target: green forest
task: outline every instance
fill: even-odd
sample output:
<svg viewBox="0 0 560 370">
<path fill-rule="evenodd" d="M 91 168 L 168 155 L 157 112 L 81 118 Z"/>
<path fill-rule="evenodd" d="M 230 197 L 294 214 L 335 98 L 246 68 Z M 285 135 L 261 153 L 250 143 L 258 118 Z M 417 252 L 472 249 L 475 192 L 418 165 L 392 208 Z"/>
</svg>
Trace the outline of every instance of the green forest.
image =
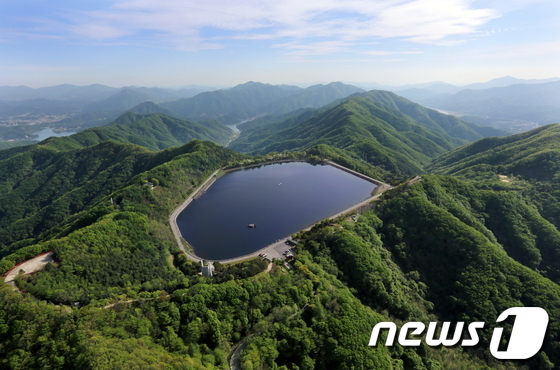
<svg viewBox="0 0 560 370">
<path fill-rule="evenodd" d="M 109 125 L 30 145 L 0 150 L 0 271 L 3 275 L 18 263 L 50 250 L 57 259 L 38 272 L 16 276 L 17 291 L 7 284 L 0 285 L 0 369 L 231 369 L 252 370 L 411 369 L 560 369 L 560 201 L 557 124 L 514 135 L 443 115 L 386 92 L 361 93 L 319 108 L 303 107 L 281 89 L 272 89 L 270 99 L 285 99 L 278 109 L 282 116 L 264 116 L 244 128 L 237 139 L 220 121 L 188 121 L 153 112 L 126 113 Z M 192 261 L 179 249 L 169 224 L 169 215 L 216 170 L 281 159 L 331 161 L 389 183 L 394 187 L 359 212 L 320 222 L 310 230 L 296 233 L 295 259 L 287 263 L 256 258 L 233 264 L 216 263 L 214 277 L 200 276 L 200 264 Z M 477 347 L 367 346 L 373 326 L 388 320 L 400 326 L 409 321 L 486 322 Z M 509 307 L 543 307 L 551 318 L 541 351 L 526 361 L 495 360 L 488 348 L 498 315 Z M 290 115 L 286 110 L 304 108 Z"/>
</svg>

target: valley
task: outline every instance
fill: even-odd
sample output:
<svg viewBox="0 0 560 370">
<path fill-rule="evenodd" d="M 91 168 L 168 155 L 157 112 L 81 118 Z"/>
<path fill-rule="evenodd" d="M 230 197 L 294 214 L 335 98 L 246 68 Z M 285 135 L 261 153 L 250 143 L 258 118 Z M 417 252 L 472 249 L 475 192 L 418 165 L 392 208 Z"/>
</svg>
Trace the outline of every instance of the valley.
<svg viewBox="0 0 560 370">
<path fill-rule="evenodd" d="M 93 110 L 105 107 L 115 116 L 103 125 L 89 125 L 74 116 L 63 127 L 80 132 L 0 150 L 0 270 L 3 274 L 22 262 L 51 251 L 56 261 L 29 275 L 15 276 L 14 283 L 23 293 L 4 283 L 0 288 L 0 368 L 104 369 L 128 368 L 228 369 L 232 361 L 241 369 L 556 369 L 560 367 L 560 211 L 558 123 L 515 134 L 429 109 L 390 91 L 360 89 L 340 82 L 303 88 L 250 82 L 231 89 L 204 92 L 168 101 L 161 90 L 158 102 L 144 100 L 150 91 L 138 88 L 116 91 L 96 86 L 88 123 L 109 116 Z M 483 333 L 476 348 L 412 346 L 367 347 L 372 328 L 379 322 L 484 321 L 490 330 L 498 326 L 495 314 L 514 306 L 541 306 L 551 319 L 541 352 L 526 361 L 501 361 L 488 354 L 490 337 Z M 185 223 L 218 239 L 216 255 L 205 255 L 203 244 L 181 227 L 181 216 L 195 204 L 199 211 Z M 281 259 L 286 236 L 297 242 L 290 262 Z M 252 246 L 248 240 L 234 241 L 234 233 L 252 235 L 261 232 L 264 238 Z M 215 261 L 212 277 L 201 275 L 200 259 Z M 322 212 L 279 231 L 280 226 L 324 208 Z M 330 174 L 320 175 L 304 187 L 314 170 L 327 170 Z M 254 184 L 244 176 L 269 171 Z M 246 215 L 250 200 L 261 213 Z M 342 201 L 347 195 L 352 198 L 328 209 L 330 201 Z M 265 252 L 271 260 L 251 258 Z M 118 112 L 119 102 L 132 105 Z M 283 199 L 275 196 L 291 187 Z M 237 204 L 229 210 L 224 199 Z M 214 201 L 214 193 L 226 195 Z"/>
</svg>

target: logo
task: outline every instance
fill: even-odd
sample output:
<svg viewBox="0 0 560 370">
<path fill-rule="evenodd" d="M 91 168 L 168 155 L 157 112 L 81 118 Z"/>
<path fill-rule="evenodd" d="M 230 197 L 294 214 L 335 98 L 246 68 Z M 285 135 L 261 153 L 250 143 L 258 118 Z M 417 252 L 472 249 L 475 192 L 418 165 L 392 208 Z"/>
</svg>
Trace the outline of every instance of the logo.
<svg viewBox="0 0 560 370">
<path fill-rule="evenodd" d="M 490 344 L 490 352 L 496 359 L 513 360 L 528 359 L 536 354 L 542 346 L 549 320 L 549 316 L 545 310 L 539 307 L 512 307 L 501 313 L 496 321 L 498 323 L 502 322 L 511 316 L 515 316 L 515 320 L 508 342 L 507 350 L 499 350 L 504 328 L 496 327 L 493 332 Z M 457 322 L 451 338 L 449 336 L 451 322 L 443 322 L 439 335 L 436 337 L 438 322 L 430 322 L 425 338 L 426 345 L 433 347 L 441 345 L 446 346 L 454 346 L 460 342 L 460 346 L 473 346 L 479 343 L 478 331 L 486 326 L 484 322 L 473 322 L 468 325 L 467 329 L 470 339 L 462 339 L 465 326 L 465 322 Z M 398 334 L 398 343 L 403 346 L 421 346 L 422 339 L 408 339 L 409 334 L 413 336 L 419 336 L 425 331 L 426 325 L 421 322 L 408 322 L 403 325 Z M 374 326 L 368 346 L 376 346 L 382 329 L 388 329 L 388 333 L 385 346 L 393 346 L 398 329 L 394 322 L 380 322 Z"/>
</svg>

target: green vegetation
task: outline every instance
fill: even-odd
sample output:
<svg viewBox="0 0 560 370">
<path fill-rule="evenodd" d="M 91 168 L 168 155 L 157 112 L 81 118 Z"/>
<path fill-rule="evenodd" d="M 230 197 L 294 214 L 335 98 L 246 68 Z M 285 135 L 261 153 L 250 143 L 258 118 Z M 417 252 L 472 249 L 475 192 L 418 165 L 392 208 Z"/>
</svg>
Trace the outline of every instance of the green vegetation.
<svg viewBox="0 0 560 370">
<path fill-rule="evenodd" d="M 248 119 L 262 107 L 272 103 L 277 100 L 291 95 L 296 93 L 301 89 L 294 86 L 276 86 L 253 82 L 248 82 L 230 89 L 202 93 L 188 99 L 182 99 L 175 101 L 159 104 L 164 108 L 168 109 L 179 114 L 183 117 L 191 119 L 215 119 L 219 118 L 222 123 L 236 123 L 243 119 Z"/>
<path fill-rule="evenodd" d="M 446 154 L 433 161 L 428 168 L 437 173 L 453 174 L 459 176 L 470 177 L 476 172 L 489 172 L 495 174 L 507 175 L 511 174 L 541 181 L 558 181 L 558 175 L 560 168 L 560 148 L 559 144 L 560 130 L 560 125 L 553 124 L 522 133 L 501 138 L 487 138 L 479 141 Z"/>
<path fill-rule="evenodd" d="M 162 192 L 162 189 L 179 189 L 179 194 L 186 194 L 188 190 L 202 181 L 206 174 L 241 156 L 209 142 L 192 141 L 182 147 L 169 149 L 155 153 L 131 144 L 121 144 L 111 141 L 107 141 L 100 144 L 76 150 L 58 151 L 46 145 L 36 145 L 28 151 L 0 162 L 0 187 L 2 191 L 0 195 L 0 233 L 3 246 L 2 254 L 4 255 L 56 233 L 71 216 L 91 207 L 102 199 L 107 203 L 109 193 L 117 201 L 121 195 L 112 193 L 126 185 L 140 187 L 143 179 L 159 179 L 159 185 L 154 193 Z M 170 174 L 177 170 L 182 163 L 195 171 L 183 180 L 169 178 Z M 89 221 L 82 220 L 82 225 L 90 223 L 103 214 L 101 210 L 91 215 Z M 139 173 L 152 169 L 143 178 L 135 178 Z M 181 189 L 179 185 L 188 186 Z M 132 197 L 138 196 L 133 192 Z"/>
<path fill-rule="evenodd" d="M 38 141 L 30 140 L 16 140 L 18 141 L 4 142 L 0 142 L 0 150 L 7 149 L 19 146 L 22 146 L 31 145 L 37 142 Z"/>
<path fill-rule="evenodd" d="M 330 109 L 307 110 L 276 123 L 270 118 L 262 118 L 251 124 L 229 147 L 234 150 L 255 154 L 296 150 L 304 150 L 322 144 L 326 144 L 346 151 L 377 168 L 378 173 L 385 173 L 386 179 L 421 173 L 423 167 L 432 159 L 460 145 L 487 135 L 504 135 L 503 131 L 480 127 L 474 124 L 424 108 L 389 92 L 371 91 L 329 105 Z"/>
<path fill-rule="evenodd" d="M 191 122 L 168 116 L 160 113 L 144 114 L 136 114 L 129 112 L 124 114 L 106 126 L 92 128 L 64 138 L 51 138 L 46 141 L 60 141 L 64 144 L 53 144 L 58 147 L 65 145 L 65 150 L 69 145 L 90 146 L 108 140 L 113 140 L 123 143 L 129 143 L 139 145 L 152 150 L 159 150 L 173 146 L 180 146 L 194 139 L 206 140 L 215 142 L 224 145 L 228 140 L 232 133 L 230 129 L 215 121 Z"/>
<path fill-rule="evenodd" d="M 272 85 L 253 82 L 248 82 L 230 89 L 201 93 L 191 98 L 158 104 L 161 107 L 167 109 L 182 117 L 194 120 L 207 119 L 217 119 L 224 124 L 236 123 L 242 120 L 250 119 L 264 114 L 281 115 L 303 108 L 319 108 L 333 101 L 364 90 L 337 82 L 326 85 L 317 85 L 302 89 L 295 86 L 281 85 Z"/>
<path fill-rule="evenodd" d="M 493 202 L 505 201 L 492 194 L 487 194 L 452 178 L 430 176 L 410 187 L 404 185 L 391 191 L 380 210 L 380 217 L 383 222 L 383 239 L 397 262 L 406 273 L 415 272 L 428 288 L 426 298 L 434 304 L 434 310 L 442 319 L 454 321 L 484 321 L 492 327 L 496 316 L 507 308 L 517 306 L 536 306 L 545 308 L 551 317 L 549 329 L 543 349 L 547 359 L 559 366 L 558 349 L 560 287 L 534 270 L 520 264 L 512 258 L 517 258 L 526 264 L 539 253 L 538 246 L 529 244 L 532 230 L 523 223 L 523 219 L 516 219 L 511 215 L 524 206 L 519 204 L 511 213 L 502 214 L 503 209 L 496 209 L 493 223 L 486 229 L 479 218 L 484 210 L 494 207 Z M 543 253 L 552 258 L 544 263 L 554 265 L 558 262 L 557 252 L 558 243 L 551 239 L 549 243 L 540 244 Z M 505 236 L 517 242 L 504 250 L 498 243 Z M 544 361 L 544 355 L 534 357 L 529 368 L 539 368 L 538 361 Z M 557 267 L 549 266 L 550 270 L 557 272 Z M 484 341 L 488 342 L 488 336 L 483 336 Z M 541 219 L 532 221 L 547 223 Z M 549 232 L 557 233 L 552 227 Z"/>
<path fill-rule="evenodd" d="M 251 122 L 232 148 L 262 155 L 250 157 L 197 138 L 225 144 L 231 132 L 216 121 L 190 122 L 166 116 L 157 105 L 144 104 L 109 125 L 0 152 L 0 273 L 42 252 L 53 251 L 57 260 L 34 274 L 17 276 L 16 283 L 23 293 L 0 285 L 0 369 L 229 369 L 230 354 L 240 345 L 239 365 L 243 370 L 352 369 L 560 369 L 560 192 L 555 154 L 558 124 L 504 138 L 488 138 L 449 152 L 461 144 L 498 132 L 423 108 L 387 92 L 369 92 L 317 109 L 308 109 L 281 117 L 265 116 Z M 201 277 L 200 267 L 179 250 L 168 223 L 169 214 L 215 170 L 287 159 L 330 161 L 394 184 L 366 213 L 317 224 L 311 231 L 298 233 L 295 260 L 287 267 L 258 258 L 230 265 L 215 264 L 215 277 Z M 408 321 L 482 321 L 487 323 L 476 348 L 367 346 L 373 326 L 380 321 L 393 321 L 399 326 Z M 513 306 L 538 306 L 546 309 L 551 319 L 542 351 L 527 361 L 505 362 L 494 359 L 487 350 L 498 313 Z M 292 87 L 257 86 L 262 96 L 245 91 L 251 84 L 239 87 L 241 100 L 259 107 L 267 99 L 285 97 L 278 110 L 300 107 L 314 94 L 298 97 Z M 446 175 L 425 175 L 410 186 L 407 176 L 422 173 L 426 169 Z M 235 106 L 232 93 L 216 92 L 227 108 Z M 213 114 L 226 114 L 221 120 L 248 113 L 217 109 Z M 323 89 L 317 89 L 315 98 L 333 98 Z M 507 175 L 514 182 L 500 182 L 497 175 Z"/>
</svg>

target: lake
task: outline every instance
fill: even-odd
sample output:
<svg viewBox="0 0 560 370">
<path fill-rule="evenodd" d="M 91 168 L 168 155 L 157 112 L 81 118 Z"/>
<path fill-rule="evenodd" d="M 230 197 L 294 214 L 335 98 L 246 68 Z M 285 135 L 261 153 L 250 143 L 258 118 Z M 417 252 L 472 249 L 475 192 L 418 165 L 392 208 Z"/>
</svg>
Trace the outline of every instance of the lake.
<svg viewBox="0 0 560 370">
<path fill-rule="evenodd" d="M 230 172 L 221 177 L 201 196 L 189 204 L 177 217 L 177 224 L 183 237 L 193 248 L 196 255 L 207 260 L 219 260 L 232 258 L 254 252 L 280 239 L 288 236 L 322 219 L 326 218 L 346 209 L 370 197 L 377 185 L 329 165 L 314 165 L 304 162 L 278 163 Z M 248 224 L 256 224 L 256 228 L 249 228 Z"/>
<path fill-rule="evenodd" d="M 69 131 L 63 132 L 56 132 L 51 128 L 45 128 L 38 131 L 31 133 L 34 135 L 38 135 L 38 137 L 33 139 L 34 140 L 41 141 L 46 139 L 50 137 L 59 137 L 68 136 L 73 134 L 77 132 L 73 132 Z"/>
</svg>

